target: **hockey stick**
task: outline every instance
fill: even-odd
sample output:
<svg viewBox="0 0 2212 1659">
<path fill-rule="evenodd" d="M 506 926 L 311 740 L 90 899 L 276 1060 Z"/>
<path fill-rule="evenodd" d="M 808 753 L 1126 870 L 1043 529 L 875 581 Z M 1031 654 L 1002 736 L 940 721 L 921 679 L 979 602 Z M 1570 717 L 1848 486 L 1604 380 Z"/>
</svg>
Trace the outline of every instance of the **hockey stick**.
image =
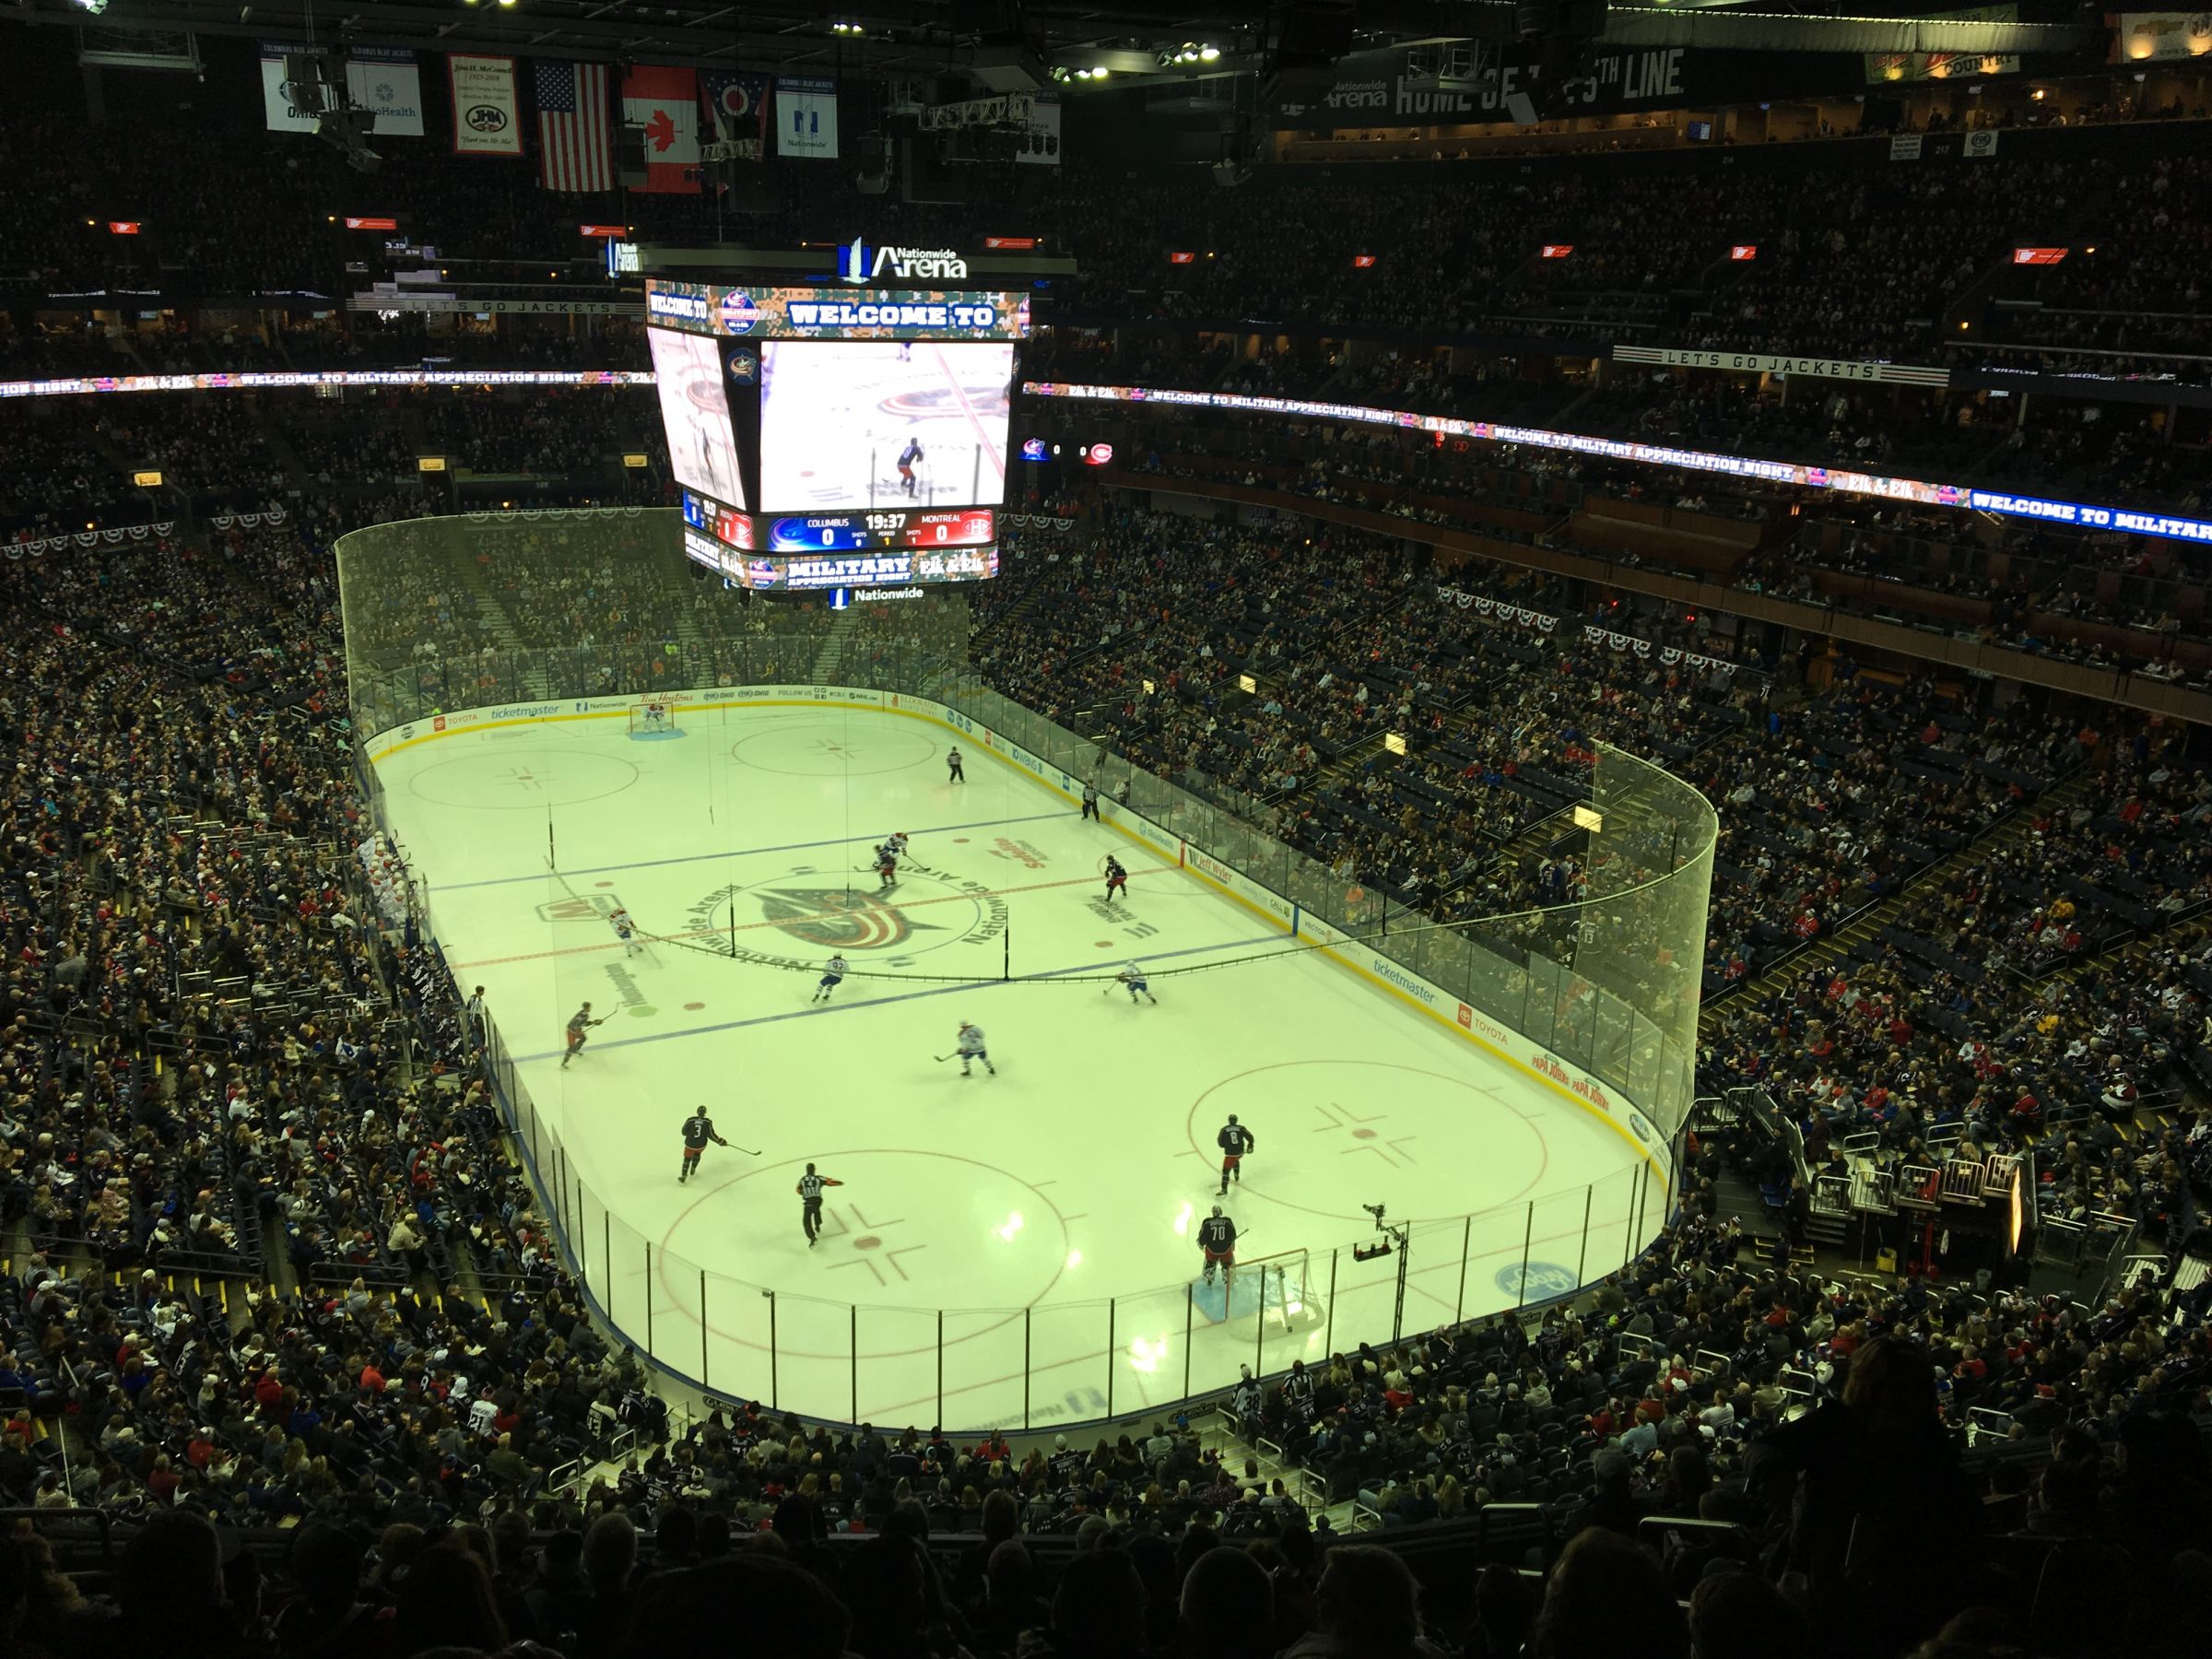
<svg viewBox="0 0 2212 1659">
<path fill-rule="evenodd" d="M 740 1147 L 726 1142 L 723 1143 L 731 1149 L 757 1157 L 761 1156 L 759 1151 Z"/>
<path fill-rule="evenodd" d="M 932 1057 L 938 1063 L 942 1063 L 957 1056 L 954 1054 L 945 1054 Z"/>
</svg>

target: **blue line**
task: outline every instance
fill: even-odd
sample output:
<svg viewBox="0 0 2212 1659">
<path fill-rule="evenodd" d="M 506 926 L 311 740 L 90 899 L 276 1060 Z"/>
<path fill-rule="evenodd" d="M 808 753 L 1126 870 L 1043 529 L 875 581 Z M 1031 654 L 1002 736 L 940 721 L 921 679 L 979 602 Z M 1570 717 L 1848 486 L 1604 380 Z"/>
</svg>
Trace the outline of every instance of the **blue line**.
<svg viewBox="0 0 2212 1659">
<path fill-rule="evenodd" d="M 981 979 L 926 990 L 870 998 L 836 1006 L 812 1007 L 687 1030 L 611 1040 L 597 1046 L 603 1050 L 727 1031 L 797 1018 L 806 1018 L 945 994 L 978 992 L 1014 982 L 1028 982 L 1090 971 L 1092 963 L 1024 976 L 1022 981 Z M 1277 932 L 1266 935 L 1165 952 L 1145 953 L 1147 961 L 1273 942 L 1284 937 Z M 559 1057 L 563 1051 L 552 1050 L 509 1058 L 513 1065 Z"/>
<path fill-rule="evenodd" d="M 566 876 L 618 872 L 712 860 L 867 842 L 872 837 L 861 835 L 796 843 L 716 852 L 561 871 Z M 919 833 L 931 834 L 1012 825 L 1064 817 L 1064 812 L 1055 811 L 1025 816 L 938 827 Z M 443 892 L 547 879 L 545 873 L 540 873 L 447 884 L 436 889 Z"/>
</svg>

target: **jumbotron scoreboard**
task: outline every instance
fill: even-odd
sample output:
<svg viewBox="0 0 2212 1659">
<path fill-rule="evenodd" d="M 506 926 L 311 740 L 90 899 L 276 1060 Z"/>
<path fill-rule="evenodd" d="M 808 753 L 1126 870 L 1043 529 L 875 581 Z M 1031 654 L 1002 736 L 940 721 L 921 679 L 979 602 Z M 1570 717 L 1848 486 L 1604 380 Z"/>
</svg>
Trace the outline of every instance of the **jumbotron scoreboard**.
<svg viewBox="0 0 2212 1659">
<path fill-rule="evenodd" d="M 902 278 L 968 278 L 969 261 L 954 250 L 876 249 L 858 241 L 779 259 L 837 265 L 790 283 L 647 277 L 646 325 L 673 473 L 681 492 L 685 549 L 689 558 L 742 587 L 771 593 L 908 586 L 986 580 L 998 572 L 997 514 L 1005 500 L 1016 347 L 1030 330 L 1030 288 L 890 286 Z"/>
</svg>

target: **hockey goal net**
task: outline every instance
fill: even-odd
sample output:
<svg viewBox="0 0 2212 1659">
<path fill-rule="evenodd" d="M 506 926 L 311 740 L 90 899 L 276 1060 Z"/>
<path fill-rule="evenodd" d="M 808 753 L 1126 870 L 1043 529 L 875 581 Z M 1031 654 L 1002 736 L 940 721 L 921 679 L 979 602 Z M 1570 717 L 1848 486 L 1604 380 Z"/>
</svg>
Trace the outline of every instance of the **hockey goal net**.
<svg viewBox="0 0 2212 1659">
<path fill-rule="evenodd" d="M 640 699 L 629 706 L 628 712 L 628 732 L 632 736 L 677 730 L 677 712 L 674 704 L 658 699 Z"/>
<path fill-rule="evenodd" d="M 1314 1284 L 1310 1276 L 1309 1251 L 1300 1248 L 1262 1256 L 1240 1259 L 1235 1271 L 1235 1283 L 1229 1300 L 1230 1316 L 1256 1313 L 1265 1327 L 1299 1332 L 1323 1321 L 1322 1287 Z"/>
</svg>

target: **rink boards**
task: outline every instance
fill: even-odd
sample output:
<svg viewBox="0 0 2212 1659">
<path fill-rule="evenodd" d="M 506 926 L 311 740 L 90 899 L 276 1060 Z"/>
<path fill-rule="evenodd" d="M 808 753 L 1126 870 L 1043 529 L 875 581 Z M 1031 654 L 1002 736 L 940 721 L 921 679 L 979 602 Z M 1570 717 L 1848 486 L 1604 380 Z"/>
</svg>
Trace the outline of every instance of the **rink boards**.
<svg viewBox="0 0 2212 1659">
<path fill-rule="evenodd" d="M 1560 1296 L 1622 1265 L 1659 1230 L 1668 1205 L 1664 1149 L 1618 1095 L 1473 1008 L 1126 806 L 1085 824 L 1074 810 L 1082 782 L 956 707 L 902 693 L 844 687 L 729 687 L 657 694 L 674 705 L 679 737 L 629 741 L 628 696 L 501 705 L 435 715 L 365 744 L 385 792 L 379 816 L 404 837 L 429 883 L 435 938 L 465 986 L 485 981 L 511 1063 L 505 1104 L 572 1267 L 603 1316 L 669 1371 L 718 1394 L 814 1416 L 959 1427 L 1070 1424 L 1153 1408 L 1390 1334 L 1400 1264 L 1413 1259 L 1407 1330 Z M 791 886 L 794 860 L 818 871 L 804 885 L 842 880 L 876 906 L 873 877 L 834 874 L 896 826 L 914 831 L 920 874 L 889 903 L 917 920 L 949 919 L 986 885 L 989 903 L 1017 907 L 1011 984 L 983 924 L 942 927 L 912 983 L 856 971 L 831 1008 L 810 1005 L 819 955 L 803 971 L 680 949 L 658 966 L 632 963 L 614 943 L 593 895 L 618 896 L 652 934 L 674 935 L 710 884 Z M 1226 1109 L 1266 1130 L 1253 1174 L 1230 1200 L 1249 1259 L 1311 1252 L 1294 1311 L 1249 1282 L 1214 1293 L 1195 1280 L 1193 1230 L 1214 1188 L 1212 1134 Z M 670 1151 L 675 1113 L 712 1098 L 723 1133 L 760 1158 L 710 1147 L 700 1181 L 678 1189 Z M 494 772 L 550 770 L 576 792 L 557 805 L 561 877 L 544 871 L 552 825 L 496 793 Z M 580 998 L 636 983 L 607 1008 L 619 1015 L 571 1071 L 559 1067 L 559 1024 Z M 1158 930 L 1094 925 L 1099 853 L 1117 844 L 1131 873 L 1130 900 Z M 831 1193 L 824 1249 L 799 1239 L 790 1183 L 818 1157 L 849 1184 Z M 943 1054 L 953 1016 L 989 1029 L 1001 1073 L 965 1080 Z M 1385 1199 L 1413 1244 L 1394 1256 L 1362 1261 L 1363 1202 Z M 1136 953 L 1154 971 L 1159 1006 L 1135 1008 L 1107 977 Z M 947 786 L 940 763 L 948 744 L 968 753 L 967 789 Z M 592 793 L 615 768 L 638 780 L 611 794 Z"/>
</svg>

